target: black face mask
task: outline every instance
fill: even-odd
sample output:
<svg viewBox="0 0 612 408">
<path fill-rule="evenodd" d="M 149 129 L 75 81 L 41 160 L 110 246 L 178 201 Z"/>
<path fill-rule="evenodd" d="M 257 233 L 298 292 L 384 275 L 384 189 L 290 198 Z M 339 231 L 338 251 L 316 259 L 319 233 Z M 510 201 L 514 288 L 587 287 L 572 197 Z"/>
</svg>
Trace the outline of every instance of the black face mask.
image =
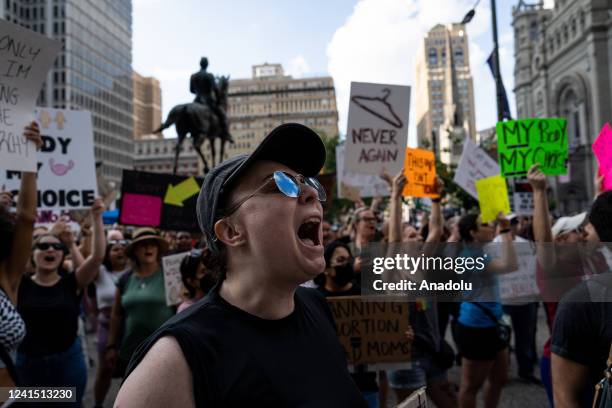
<svg viewBox="0 0 612 408">
<path fill-rule="evenodd" d="M 334 267 L 335 271 L 335 275 L 332 278 L 335 284 L 341 287 L 347 284 L 353 279 L 354 275 L 353 265 L 352 262 L 348 262 L 348 263 Z"/>
</svg>

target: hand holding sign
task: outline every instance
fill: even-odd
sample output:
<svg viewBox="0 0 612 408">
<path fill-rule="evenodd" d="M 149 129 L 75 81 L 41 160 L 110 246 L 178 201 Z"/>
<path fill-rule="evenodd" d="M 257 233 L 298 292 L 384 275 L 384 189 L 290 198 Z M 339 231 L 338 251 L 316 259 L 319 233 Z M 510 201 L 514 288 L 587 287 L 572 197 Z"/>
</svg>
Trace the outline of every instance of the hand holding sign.
<svg viewBox="0 0 612 408">
<path fill-rule="evenodd" d="M 527 178 L 532 187 L 534 191 L 545 191 L 547 187 L 547 180 L 546 176 L 539 168 L 539 164 L 533 164 L 529 169 L 527 174 Z"/>
</svg>

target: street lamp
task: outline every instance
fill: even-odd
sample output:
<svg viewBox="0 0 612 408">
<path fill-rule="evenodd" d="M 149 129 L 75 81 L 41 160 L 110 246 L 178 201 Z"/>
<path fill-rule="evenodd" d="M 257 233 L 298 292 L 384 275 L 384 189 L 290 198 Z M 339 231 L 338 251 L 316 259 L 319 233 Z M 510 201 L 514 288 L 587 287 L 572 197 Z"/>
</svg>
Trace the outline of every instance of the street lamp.
<svg viewBox="0 0 612 408">
<path fill-rule="evenodd" d="M 491 4 L 492 22 L 494 49 L 494 65 L 493 69 L 496 87 L 496 97 L 497 105 L 498 121 L 503 121 L 504 116 L 503 87 L 500 73 L 499 54 L 498 37 L 496 13 L 496 0 L 490 0 Z M 477 0 L 472 9 L 466 14 L 460 24 L 467 24 L 472 20 L 475 15 L 475 10 L 481 0 Z"/>
</svg>

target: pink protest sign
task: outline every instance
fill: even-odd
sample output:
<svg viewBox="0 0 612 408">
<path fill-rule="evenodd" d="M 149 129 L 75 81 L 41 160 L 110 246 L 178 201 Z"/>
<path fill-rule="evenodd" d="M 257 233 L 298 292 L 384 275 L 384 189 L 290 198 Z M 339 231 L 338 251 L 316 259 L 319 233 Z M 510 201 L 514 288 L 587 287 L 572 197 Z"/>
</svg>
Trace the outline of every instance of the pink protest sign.
<svg viewBox="0 0 612 408">
<path fill-rule="evenodd" d="M 154 196 L 129 193 L 125 193 L 122 199 L 123 202 L 120 215 L 121 223 L 129 225 L 151 226 L 154 227 L 160 226 L 162 206 L 162 198 Z"/>
<path fill-rule="evenodd" d="M 602 129 L 598 137 L 591 147 L 598 159 L 599 165 L 599 173 L 604 175 L 604 190 L 612 190 L 612 129 L 607 122 Z"/>
</svg>

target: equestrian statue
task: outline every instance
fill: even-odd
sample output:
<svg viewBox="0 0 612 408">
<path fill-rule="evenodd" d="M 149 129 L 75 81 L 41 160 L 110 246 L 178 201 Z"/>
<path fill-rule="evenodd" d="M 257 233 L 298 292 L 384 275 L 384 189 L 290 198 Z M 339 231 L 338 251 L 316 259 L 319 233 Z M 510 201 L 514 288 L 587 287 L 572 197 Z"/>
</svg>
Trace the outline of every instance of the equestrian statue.
<svg viewBox="0 0 612 408">
<path fill-rule="evenodd" d="M 225 146 L 227 142 L 234 143 L 229 131 L 226 114 L 228 105 L 227 96 L 229 85 L 229 76 L 216 77 L 207 71 L 208 60 L 205 56 L 200 59 L 200 70 L 192 75 L 190 79 L 190 92 L 196 95 L 193 102 L 176 106 L 170 111 L 166 120 L 154 133 L 158 133 L 174 124 L 179 138 L 175 147 L 175 157 L 173 174 L 176 174 L 182 144 L 189 133 L 194 149 L 203 162 L 204 166 L 204 174 L 208 173 L 209 167 L 201 149 L 205 139 L 209 141 L 213 168 L 215 164 L 215 139 L 221 139 L 219 162 L 223 160 Z"/>
</svg>

